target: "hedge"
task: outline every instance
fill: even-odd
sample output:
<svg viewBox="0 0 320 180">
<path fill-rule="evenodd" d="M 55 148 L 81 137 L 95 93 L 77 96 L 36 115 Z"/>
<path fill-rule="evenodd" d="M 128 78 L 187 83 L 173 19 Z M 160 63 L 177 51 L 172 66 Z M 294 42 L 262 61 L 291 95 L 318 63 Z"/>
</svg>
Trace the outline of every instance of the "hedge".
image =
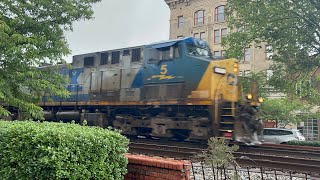
<svg viewBox="0 0 320 180">
<path fill-rule="evenodd" d="M 289 141 L 288 144 L 291 145 L 306 146 L 320 147 L 320 142 L 318 141 Z"/>
<path fill-rule="evenodd" d="M 45 122 L 19 121 L 10 122 L 8 121 L 0 121 L 0 179 L 17 179 L 21 180 L 28 179 L 105 179 L 109 180 L 114 179 L 123 179 L 123 175 L 125 174 L 128 161 L 124 154 L 127 152 L 128 140 L 117 132 L 96 127 L 90 127 L 73 124 Z"/>
</svg>

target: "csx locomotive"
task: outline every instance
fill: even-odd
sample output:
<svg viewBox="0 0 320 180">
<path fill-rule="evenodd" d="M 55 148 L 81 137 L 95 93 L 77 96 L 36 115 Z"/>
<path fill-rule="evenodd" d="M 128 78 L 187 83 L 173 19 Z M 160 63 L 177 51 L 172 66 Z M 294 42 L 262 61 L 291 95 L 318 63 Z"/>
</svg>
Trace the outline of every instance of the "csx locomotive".
<svg viewBox="0 0 320 180">
<path fill-rule="evenodd" d="M 243 142 L 243 136 L 253 136 L 242 127 L 246 122 L 238 119 L 240 100 L 238 77 L 238 60 L 232 59 L 216 60 L 212 58 L 209 47 L 206 42 L 190 37 L 181 39 L 171 40 L 137 47 L 127 48 L 77 55 L 73 57 L 72 68 L 70 69 L 65 66 L 60 67 L 61 73 L 69 78 L 70 82 L 67 88 L 71 95 L 69 98 L 49 97 L 43 98 L 41 105 L 44 109 L 45 118 L 49 120 L 68 121 L 74 120 L 80 123 L 85 120 L 91 125 L 106 127 L 111 126 L 122 130 L 123 134 L 136 136 L 197 140 L 205 140 L 213 136 L 232 138 Z M 251 102 L 252 106 L 256 106 L 256 102 Z"/>
</svg>

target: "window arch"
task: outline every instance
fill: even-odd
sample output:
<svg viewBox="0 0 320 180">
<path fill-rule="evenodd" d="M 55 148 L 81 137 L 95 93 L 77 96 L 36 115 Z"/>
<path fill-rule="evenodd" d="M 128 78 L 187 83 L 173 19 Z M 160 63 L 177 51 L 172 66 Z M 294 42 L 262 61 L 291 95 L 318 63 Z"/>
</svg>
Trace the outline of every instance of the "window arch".
<svg viewBox="0 0 320 180">
<path fill-rule="evenodd" d="M 194 15 L 194 25 L 203 25 L 204 23 L 204 19 L 205 11 L 203 10 L 198 10 L 200 11 L 196 11 Z"/>
<path fill-rule="evenodd" d="M 221 22 L 225 21 L 225 7 L 226 6 L 222 5 L 215 8 L 215 14 L 214 18 L 215 16 L 215 21 L 217 22 Z"/>
</svg>

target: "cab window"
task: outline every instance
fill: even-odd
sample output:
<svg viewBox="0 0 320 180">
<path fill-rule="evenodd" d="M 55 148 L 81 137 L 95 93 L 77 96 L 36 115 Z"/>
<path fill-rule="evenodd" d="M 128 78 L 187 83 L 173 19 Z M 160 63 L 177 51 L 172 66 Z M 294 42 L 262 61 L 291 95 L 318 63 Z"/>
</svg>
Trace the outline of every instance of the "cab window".
<svg viewBox="0 0 320 180">
<path fill-rule="evenodd" d="M 160 48 L 153 49 L 155 48 L 150 48 L 148 49 L 149 61 L 155 61 L 170 60 L 181 57 L 180 56 L 180 49 L 178 45 L 174 45 L 176 46 L 172 46 Z"/>
<path fill-rule="evenodd" d="M 209 48 L 207 47 L 195 46 L 197 45 L 191 44 L 187 44 L 187 47 L 188 55 L 202 57 L 210 57 L 212 56 Z"/>
</svg>

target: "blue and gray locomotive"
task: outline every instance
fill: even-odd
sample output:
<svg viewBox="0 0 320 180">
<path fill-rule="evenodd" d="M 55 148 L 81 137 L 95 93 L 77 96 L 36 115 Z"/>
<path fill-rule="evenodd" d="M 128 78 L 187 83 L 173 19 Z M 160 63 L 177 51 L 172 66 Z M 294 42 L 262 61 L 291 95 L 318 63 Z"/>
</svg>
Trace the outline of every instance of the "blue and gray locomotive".
<svg viewBox="0 0 320 180">
<path fill-rule="evenodd" d="M 43 97 L 41 105 L 44 109 L 45 119 L 65 122 L 74 120 L 80 123 L 85 120 L 91 125 L 106 127 L 111 126 L 122 130 L 123 134 L 128 135 L 164 138 L 173 138 L 181 140 L 187 139 L 192 140 L 205 140 L 213 136 L 222 137 L 248 142 L 256 140 L 253 134 L 247 130 L 246 121 L 239 120 L 239 112 L 240 96 L 238 78 L 238 60 L 232 59 L 214 60 L 211 55 L 209 46 L 204 41 L 190 37 L 172 40 L 142 46 L 97 52 L 73 56 L 72 69 L 62 66 L 61 73 L 68 77 L 70 83 L 67 88 L 71 95 L 69 98 L 50 97 L 54 101 L 48 101 L 49 97 Z M 250 106 L 259 106 L 257 100 L 251 100 Z"/>
</svg>

